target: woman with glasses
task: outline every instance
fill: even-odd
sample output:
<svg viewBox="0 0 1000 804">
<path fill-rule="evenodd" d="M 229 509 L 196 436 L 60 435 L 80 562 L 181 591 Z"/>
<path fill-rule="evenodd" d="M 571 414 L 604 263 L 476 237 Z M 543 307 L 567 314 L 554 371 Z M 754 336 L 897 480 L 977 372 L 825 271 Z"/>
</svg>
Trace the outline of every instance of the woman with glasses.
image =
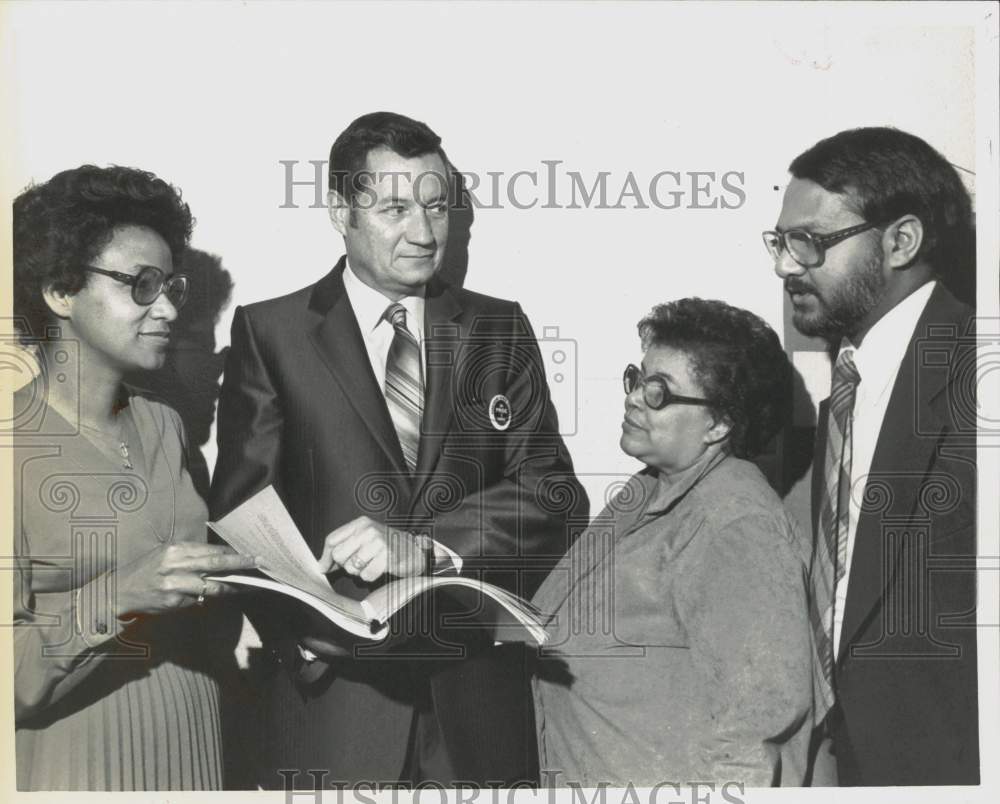
<svg viewBox="0 0 1000 804">
<path fill-rule="evenodd" d="M 777 496 L 750 458 L 761 451 L 783 424 L 789 410 L 791 368 L 775 333 L 755 315 L 717 301 L 686 299 L 658 306 L 638 324 L 643 348 L 642 363 L 625 368 L 621 449 L 644 464 L 644 468 L 609 492 L 607 506 L 578 539 L 533 599 L 549 620 L 551 642 L 544 648 L 535 687 L 542 782 L 548 785 L 610 786 L 706 783 L 758 786 L 804 784 L 812 719 L 811 638 L 807 600 L 808 545 L 802 543 Z"/>
<path fill-rule="evenodd" d="M 150 790 L 219 788 L 222 770 L 217 673 L 226 659 L 206 600 L 227 591 L 212 575 L 253 566 L 253 560 L 206 542 L 206 510 L 185 467 L 183 430 L 177 413 L 161 403 L 131 392 L 122 382 L 126 371 L 159 368 L 165 360 L 172 324 L 185 300 L 189 279 L 174 268 L 189 240 L 193 218 L 176 190 L 150 173 L 128 168 L 82 166 L 26 190 L 13 202 L 15 310 L 22 342 L 33 351 L 38 373 L 14 398 L 15 462 L 15 698 L 17 781 L 19 790 Z"/>
</svg>

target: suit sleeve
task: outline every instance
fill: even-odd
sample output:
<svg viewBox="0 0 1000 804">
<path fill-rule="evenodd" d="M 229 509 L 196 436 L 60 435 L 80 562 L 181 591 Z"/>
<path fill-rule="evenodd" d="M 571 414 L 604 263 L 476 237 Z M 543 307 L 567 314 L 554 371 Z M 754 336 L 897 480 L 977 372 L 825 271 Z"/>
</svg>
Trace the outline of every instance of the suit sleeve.
<svg viewBox="0 0 1000 804">
<path fill-rule="evenodd" d="M 235 311 L 218 409 L 217 426 L 218 456 L 212 484 L 209 506 L 212 519 L 220 518 L 267 485 L 274 485 L 280 496 L 279 467 L 282 445 L 283 417 L 279 398 L 264 360 L 262 349 L 246 311 L 241 307 Z M 280 607 L 268 606 L 255 594 L 240 595 L 239 602 L 261 636 L 265 638 L 285 632 L 284 623 L 278 613 Z"/>
<path fill-rule="evenodd" d="M 258 491 L 270 484 L 277 482 L 283 424 L 280 401 L 264 361 L 249 318 L 243 308 L 236 309 L 231 331 L 231 344 L 227 355 L 218 408 L 217 426 L 218 456 L 212 484 L 210 507 L 212 519 L 220 518 Z"/>
<path fill-rule="evenodd" d="M 510 339 L 510 357 L 506 381 L 506 393 L 512 413 L 511 423 L 502 440 L 502 470 L 484 478 L 483 486 L 463 499 L 462 504 L 436 518 L 434 537 L 463 556 L 463 575 L 474 574 L 529 598 L 571 543 L 573 525 L 586 525 L 589 511 L 588 497 L 574 474 L 572 460 L 559 433 L 558 417 L 549 395 L 542 358 L 531 327 L 520 306 L 515 304 L 512 319 L 516 336 Z"/>
</svg>

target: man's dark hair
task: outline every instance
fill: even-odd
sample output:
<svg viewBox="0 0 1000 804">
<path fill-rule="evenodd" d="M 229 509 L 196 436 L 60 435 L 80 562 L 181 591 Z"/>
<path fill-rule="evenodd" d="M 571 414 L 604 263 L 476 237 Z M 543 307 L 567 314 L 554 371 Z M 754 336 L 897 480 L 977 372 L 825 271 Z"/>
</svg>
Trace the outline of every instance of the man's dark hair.
<svg viewBox="0 0 1000 804">
<path fill-rule="evenodd" d="M 776 333 L 763 320 L 746 310 L 731 306 L 721 301 L 686 298 L 657 306 L 639 322 L 638 329 L 644 351 L 653 346 L 669 347 L 687 355 L 692 374 L 701 386 L 715 416 L 731 423 L 730 448 L 737 457 L 750 458 L 760 453 L 785 423 L 790 412 L 792 369 Z"/>
<path fill-rule="evenodd" d="M 388 149 L 405 158 L 412 158 L 431 153 L 438 154 L 447 167 L 448 160 L 441 146 L 441 138 L 424 123 L 396 113 L 383 111 L 366 114 L 354 120 L 338 137 L 331 147 L 329 162 L 329 188 L 335 191 L 349 203 L 353 202 L 362 187 L 357 175 L 365 169 L 367 157 L 370 151 L 382 148 Z"/>
<path fill-rule="evenodd" d="M 939 275 L 968 270 L 974 257 L 974 235 L 970 197 L 956 171 L 942 155 L 919 137 L 890 127 L 869 127 L 843 131 L 819 142 L 796 158 L 788 168 L 795 178 L 813 181 L 829 192 L 846 195 L 856 212 L 867 221 L 878 224 L 889 223 L 906 214 L 915 215 L 923 224 L 924 238 L 919 255 Z"/>
<path fill-rule="evenodd" d="M 50 311 L 43 298 L 43 290 L 48 287 L 73 294 L 83 288 L 89 276 L 82 268 L 99 256 L 119 228 L 127 226 L 147 227 L 157 232 L 169 246 L 175 266 L 179 265 L 191 235 L 193 219 L 178 190 L 152 173 L 129 167 L 84 165 L 57 174 L 44 183 L 28 187 L 13 202 L 14 313 L 23 324 L 22 336 L 44 337 L 45 326 L 50 320 Z"/>
</svg>

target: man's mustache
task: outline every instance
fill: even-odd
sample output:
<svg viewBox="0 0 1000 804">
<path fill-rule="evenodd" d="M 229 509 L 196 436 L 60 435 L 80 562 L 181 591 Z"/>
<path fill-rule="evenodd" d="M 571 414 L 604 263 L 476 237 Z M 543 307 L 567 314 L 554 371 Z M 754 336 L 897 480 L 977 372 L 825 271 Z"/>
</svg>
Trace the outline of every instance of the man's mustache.
<svg viewBox="0 0 1000 804">
<path fill-rule="evenodd" d="M 784 286 L 786 292 L 790 294 L 805 294 L 816 295 L 815 290 L 805 283 L 798 277 L 789 277 L 785 279 Z"/>
</svg>

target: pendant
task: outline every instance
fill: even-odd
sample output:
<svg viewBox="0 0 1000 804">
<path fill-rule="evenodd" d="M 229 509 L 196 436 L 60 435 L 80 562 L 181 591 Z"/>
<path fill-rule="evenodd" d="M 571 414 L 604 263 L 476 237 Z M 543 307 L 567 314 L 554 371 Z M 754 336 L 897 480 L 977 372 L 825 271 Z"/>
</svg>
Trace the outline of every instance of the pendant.
<svg viewBox="0 0 1000 804">
<path fill-rule="evenodd" d="M 128 443 L 125 441 L 120 441 L 120 451 L 123 463 L 123 468 L 131 470 L 135 468 L 134 467 L 131 462 L 128 447 Z"/>
</svg>

